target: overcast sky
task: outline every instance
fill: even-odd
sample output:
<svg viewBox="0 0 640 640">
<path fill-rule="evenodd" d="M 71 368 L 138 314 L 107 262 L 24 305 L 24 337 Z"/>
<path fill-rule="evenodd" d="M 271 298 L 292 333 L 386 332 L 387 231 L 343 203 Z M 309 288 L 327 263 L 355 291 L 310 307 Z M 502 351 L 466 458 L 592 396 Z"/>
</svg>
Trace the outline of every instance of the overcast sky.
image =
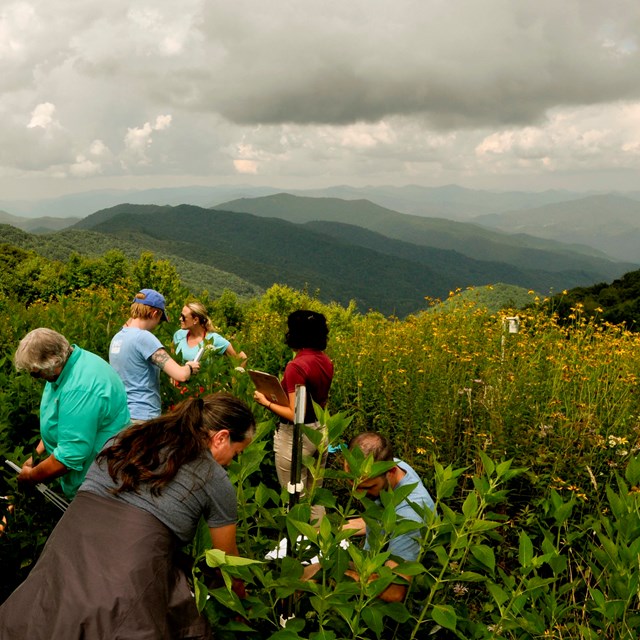
<svg viewBox="0 0 640 640">
<path fill-rule="evenodd" d="M 0 10 L 0 194 L 1 198 L 42 197 L 92 189 L 239 183 L 297 188 L 336 185 L 418 184 L 428 186 L 455 183 L 472 188 L 541 190 L 551 188 L 628 190 L 640 187 L 640 3 L 636 0 L 152 0 L 3 0 Z"/>
</svg>

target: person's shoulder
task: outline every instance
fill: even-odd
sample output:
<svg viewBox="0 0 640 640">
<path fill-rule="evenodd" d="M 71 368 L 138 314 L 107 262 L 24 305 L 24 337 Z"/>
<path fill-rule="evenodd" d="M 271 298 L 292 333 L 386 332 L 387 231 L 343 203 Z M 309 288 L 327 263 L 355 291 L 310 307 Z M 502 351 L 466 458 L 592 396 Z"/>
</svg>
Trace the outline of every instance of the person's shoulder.
<svg viewBox="0 0 640 640">
<path fill-rule="evenodd" d="M 100 366 L 103 364 L 108 365 L 107 361 L 99 355 L 93 352 L 74 345 L 74 351 L 78 354 L 76 359 L 86 362 L 91 362 L 96 364 Z"/>
<path fill-rule="evenodd" d="M 397 458 L 393 458 L 397 466 L 406 474 L 404 478 L 405 482 L 418 482 L 422 483 L 421 479 L 417 472 L 406 462 Z"/>
<path fill-rule="evenodd" d="M 177 329 L 173 335 L 173 342 L 176 343 L 182 340 L 187 336 L 188 330 L 182 329 Z"/>
<path fill-rule="evenodd" d="M 185 464 L 183 468 L 196 477 L 200 479 L 203 487 L 211 487 L 215 492 L 227 487 L 227 485 L 233 488 L 229 479 L 226 469 L 219 464 L 208 451 L 203 453 L 195 459 Z"/>
</svg>

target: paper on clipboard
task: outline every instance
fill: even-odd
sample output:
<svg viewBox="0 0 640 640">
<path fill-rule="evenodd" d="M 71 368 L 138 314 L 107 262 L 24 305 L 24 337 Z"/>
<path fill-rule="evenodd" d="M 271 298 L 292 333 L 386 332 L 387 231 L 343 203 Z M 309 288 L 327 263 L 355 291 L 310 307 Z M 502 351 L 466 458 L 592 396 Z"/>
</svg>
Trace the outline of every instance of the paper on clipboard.
<svg viewBox="0 0 640 640">
<path fill-rule="evenodd" d="M 257 390 L 264 394 L 269 401 L 282 406 L 289 406 L 289 400 L 288 396 L 282 387 L 277 377 L 271 374 L 264 372 L 250 369 L 248 372 Z"/>
</svg>

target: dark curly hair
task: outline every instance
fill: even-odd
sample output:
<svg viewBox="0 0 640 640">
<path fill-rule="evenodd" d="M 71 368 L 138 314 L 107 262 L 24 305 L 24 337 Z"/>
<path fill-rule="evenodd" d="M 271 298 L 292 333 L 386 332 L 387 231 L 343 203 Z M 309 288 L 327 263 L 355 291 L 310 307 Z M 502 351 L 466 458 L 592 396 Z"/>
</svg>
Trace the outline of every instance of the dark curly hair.
<svg viewBox="0 0 640 640">
<path fill-rule="evenodd" d="M 305 348 L 315 349 L 321 351 L 326 349 L 329 330 L 328 329 L 325 316 L 321 313 L 309 310 L 299 310 L 292 312 L 287 318 L 288 330 L 285 336 L 285 342 L 292 350 L 299 350 Z"/>
</svg>

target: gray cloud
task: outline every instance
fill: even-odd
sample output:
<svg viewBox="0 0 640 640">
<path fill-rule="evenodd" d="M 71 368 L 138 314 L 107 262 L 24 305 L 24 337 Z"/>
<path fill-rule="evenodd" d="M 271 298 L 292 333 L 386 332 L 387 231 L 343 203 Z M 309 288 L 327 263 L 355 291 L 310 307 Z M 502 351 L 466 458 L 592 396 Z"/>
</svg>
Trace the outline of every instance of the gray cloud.
<svg viewBox="0 0 640 640">
<path fill-rule="evenodd" d="M 282 0 L 259 3 L 254 0 L 182 0 L 179 12 L 170 0 L 141 3 L 88 0 L 9 0 L 0 10 L 0 191 L 24 186 L 31 193 L 36 180 L 45 176 L 67 180 L 67 189 L 80 188 L 95 179 L 181 176 L 191 181 L 249 179 L 280 184 L 288 180 L 362 183 L 386 181 L 391 183 L 457 181 L 475 186 L 530 180 L 537 185 L 586 172 L 593 187 L 593 173 L 631 175 L 640 168 L 640 14 L 636 1 L 580 0 L 455 0 L 326 0 L 316 3 Z M 170 117 L 170 126 L 156 127 L 158 117 Z"/>
</svg>

